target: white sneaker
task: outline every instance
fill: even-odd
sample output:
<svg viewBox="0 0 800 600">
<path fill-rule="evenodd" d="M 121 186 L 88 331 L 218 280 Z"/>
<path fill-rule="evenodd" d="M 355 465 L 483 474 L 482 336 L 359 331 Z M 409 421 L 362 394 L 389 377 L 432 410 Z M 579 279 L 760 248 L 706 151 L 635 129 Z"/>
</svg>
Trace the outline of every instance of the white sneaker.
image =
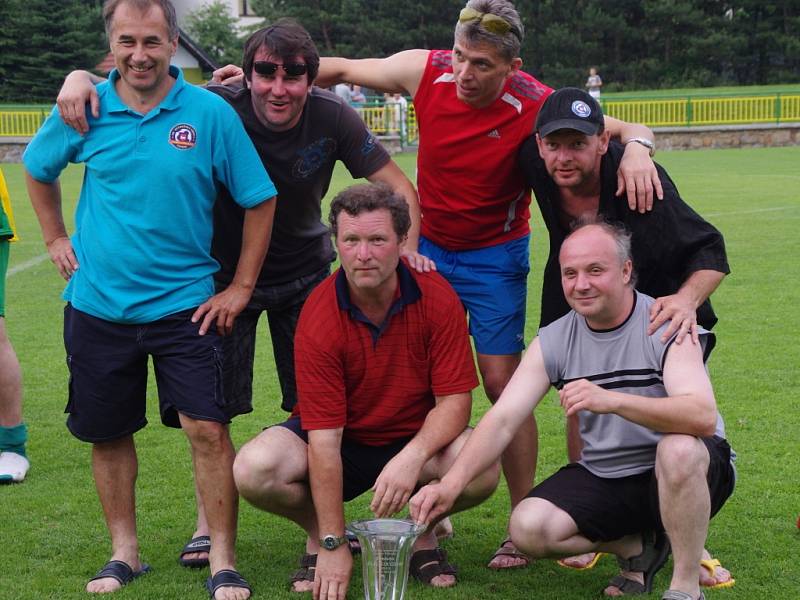
<svg viewBox="0 0 800 600">
<path fill-rule="evenodd" d="M 27 458 L 13 452 L 0 452 L 0 482 L 6 481 L 21 482 L 23 481 L 30 467 L 30 463 Z"/>
</svg>

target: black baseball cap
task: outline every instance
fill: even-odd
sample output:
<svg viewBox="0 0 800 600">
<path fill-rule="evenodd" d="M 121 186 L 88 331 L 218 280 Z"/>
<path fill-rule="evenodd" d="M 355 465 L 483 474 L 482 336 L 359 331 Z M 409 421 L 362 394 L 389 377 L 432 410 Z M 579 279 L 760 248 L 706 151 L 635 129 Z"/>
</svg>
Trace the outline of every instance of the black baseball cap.
<svg viewBox="0 0 800 600">
<path fill-rule="evenodd" d="M 544 137 L 555 131 L 562 129 L 576 130 L 587 135 L 596 135 L 604 128 L 604 119 L 602 110 L 598 102 L 586 92 L 580 89 L 567 87 L 555 91 L 547 98 L 538 115 L 536 122 L 536 130 L 540 137 Z"/>
</svg>

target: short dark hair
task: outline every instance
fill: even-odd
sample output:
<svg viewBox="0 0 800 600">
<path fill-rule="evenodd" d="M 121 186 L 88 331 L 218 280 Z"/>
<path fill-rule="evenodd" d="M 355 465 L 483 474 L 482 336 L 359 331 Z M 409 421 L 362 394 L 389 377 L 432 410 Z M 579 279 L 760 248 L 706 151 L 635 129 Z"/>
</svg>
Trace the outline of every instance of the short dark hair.
<svg viewBox="0 0 800 600">
<path fill-rule="evenodd" d="M 466 23 L 458 22 L 455 28 L 454 36 L 457 41 L 460 37 L 465 42 L 471 45 L 486 44 L 496 48 L 502 57 L 509 61 L 520 56 L 521 47 L 524 36 L 524 27 L 518 12 L 510 0 L 468 0 L 465 6 L 481 13 L 494 15 L 508 22 L 510 29 L 505 35 L 498 35 L 487 30 L 482 26 L 480 21 L 473 21 Z"/>
<path fill-rule="evenodd" d="M 624 224 L 607 220 L 604 216 L 595 213 L 587 212 L 574 219 L 570 224 L 570 231 L 564 241 L 578 231 L 589 226 L 597 226 L 612 238 L 616 246 L 617 254 L 620 264 L 624 264 L 624 262 L 630 260 L 633 266 L 629 283 L 630 287 L 635 287 L 637 279 L 635 267 L 632 254 L 632 234 Z"/>
<path fill-rule="evenodd" d="M 385 209 L 390 212 L 394 231 L 401 240 L 405 238 L 410 228 L 411 222 L 408 204 L 403 196 L 384 183 L 365 183 L 352 186 L 339 193 L 333 200 L 330 207 L 329 220 L 331 232 L 335 237 L 338 233 L 338 215 L 343 211 L 352 216 L 357 216 L 362 213 Z"/>
<path fill-rule="evenodd" d="M 294 19 L 282 18 L 271 25 L 258 30 L 247 39 L 244 46 L 242 66 L 246 81 L 250 81 L 256 54 L 261 47 L 266 48 L 273 55 L 280 57 L 284 63 L 293 62 L 298 55 L 302 56 L 307 67 L 308 83 L 311 84 L 316 79 L 319 69 L 320 58 L 318 50 L 308 31 Z"/>
<path fill-rule="evenodd" d="M 179 35 L 179 31 L 175 8 L 170 0 L 106 0 L 103 5 L 102 14 L 104 21 L 106 36 L 110 39 L 113 22 L 114 13 L 120 4 L 127 4 L 139 10 L 143 13 L 153 6 L 161 8 L 165 18 L 168 31 L 169 39 L 174 41 Z"/>
</svg>

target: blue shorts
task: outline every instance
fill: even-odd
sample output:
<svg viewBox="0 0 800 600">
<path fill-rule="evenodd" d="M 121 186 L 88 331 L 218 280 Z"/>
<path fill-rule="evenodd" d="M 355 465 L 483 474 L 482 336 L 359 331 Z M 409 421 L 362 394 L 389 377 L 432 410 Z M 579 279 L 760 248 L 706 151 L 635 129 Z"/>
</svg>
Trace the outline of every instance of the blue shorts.
<svg viewBox="0 0 800 600">
<path fill-rule="evenodd" d="M 529 234 L 522 238 L 501 244 L 475 250 L 453 251 L 445 250 L 424 237 L 420 239 L 419 252 L 435 261 L 438 270 L 454 288 L 467 310 L 469 317 L 469 328 L 478 353 L 490 355 L 508 355 L 520 353 L 524 348 L 524 333 L 526 313 L 527 277 L 529 270 Z"/>
<path fill-rule="evenodd" d="M 178 412 L 195 419 L 229 423 L 224 404 L 222 380 L 222 355 L 220 338 L 213 327 L 203 336 L 198 335 L 199 323 L 192 323 L 190 319 L 194 309 L 179 312 L 148 324 L 122 324 L 106 321 L 75 309 L 68 303 L 64 313 L 64 339 L 70 376 L 69 387 L 67 428 L 78 439 L 89 442 L 111 441 L 134 433 L 146 425 L 146 392 L 148 372 L 148 357 L 152 356 L 158 391 L 162 424 L 172 427 L 180 427 Z"/>
</svg>

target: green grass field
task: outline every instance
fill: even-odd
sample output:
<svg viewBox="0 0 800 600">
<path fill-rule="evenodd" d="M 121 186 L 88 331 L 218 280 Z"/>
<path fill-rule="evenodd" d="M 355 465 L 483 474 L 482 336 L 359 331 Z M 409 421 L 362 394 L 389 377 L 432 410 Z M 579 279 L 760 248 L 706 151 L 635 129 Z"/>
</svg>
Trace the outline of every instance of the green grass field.
<svg viewBox="0 0 800 600">
<path fill-rule="evenodd" d="M 800 272 L 800 170 L 800 147 L 660 153 L 658 159 L 667 167 L 688 202 L 721 229 L 726 238 L 732 272 L 713 298 L 719 316 L 718 345 L 709 364 L 719 405 L 726 420 L 729 439 L 739 455 L 737 491 L 712 525 L 707 545 L 737 577 L 734 589 L 708 592 L 707 598 L 748 599 L 761 597 L 800 598 L 800 571 L 797 567 L 800 535 L 794 523 L 800 510 L 797 469 L 800 462 L 800 351 L 796 339 L 800 326 L 798 308 Z M 110 547 L 90 473 L 90 447 L 72 438 L 64 426 L 67 373 L 61 336 L 62 282 L 44 253 L 38 226 L 25 194 L 21 166 L 3 164 L 22 240 L 13 246 L 7 289 L 7 326 L 22 364 L 25 386 L 25 415 L 30 428 L 29 452 L 33 466 L 25 483 L 0 488 L 0 600 L 85 599 L 84 584 L 109 557 Z M 150 425 L 136 436 L 139 449 L 138 514 L 142 555 L 155 570 L 113 597 L 150 600 L 203 598 L 205 573 L 179 568 L 176 555 L 193 530 L 193 498 L 188 445 L 182 433 L 159 426 L 154 386 L 150 386 Z M 529 569 L 495 574 L 483 566 L 503 535 L 509 500 L 502 484 L 500 490 L 482 506 L 455 517 L 456 537 L 445 543 L 452 560 L 460 566 L 460 584 L 452 590 L 430 590 L 410 581 L 407 597 L 423 599 L 574 599 L 595 597 L 615 571 L 615 562 L 607 557 L 591 572 L 565 571 L 551 561 L 538 561 Z M 260 598 L 292 598 L 286 583 L 303 548 L 303 534 L 296 526 L 241 504 L 238 548 L 239 566 Z M 237 446 L 282 417 L 269 338 L 264 330 L 258 346 L 254 413 L 237 419 L 231 429 Z M 563 416 L 554 401 L 546 401 L 538 411 L 541 436 L 538 480 L 554 472 L 564 461 Z M 538 215 L 534 214 L 527 339 L 536 335 L 541 270 L 548 244 Z M 80 184 L 81 170 L 72 166 L 63 177 L 65 214 L 71 215 Z M 347 506 L 348 519 L 368 517 L 366 497 Z M 361 598 L 360 564 L 356 566 L 349 598 Z M 482 391 L 475 394 L 474 421 L 488 408 Z M 670 565 L 656 579 L 656 591 L 667 588 Z M 350 178 L 338 170 L 332 190 L 348 185 Z M 413 173 L 413 155 L 397 157 L 406 172 Z"/>
</svg>

